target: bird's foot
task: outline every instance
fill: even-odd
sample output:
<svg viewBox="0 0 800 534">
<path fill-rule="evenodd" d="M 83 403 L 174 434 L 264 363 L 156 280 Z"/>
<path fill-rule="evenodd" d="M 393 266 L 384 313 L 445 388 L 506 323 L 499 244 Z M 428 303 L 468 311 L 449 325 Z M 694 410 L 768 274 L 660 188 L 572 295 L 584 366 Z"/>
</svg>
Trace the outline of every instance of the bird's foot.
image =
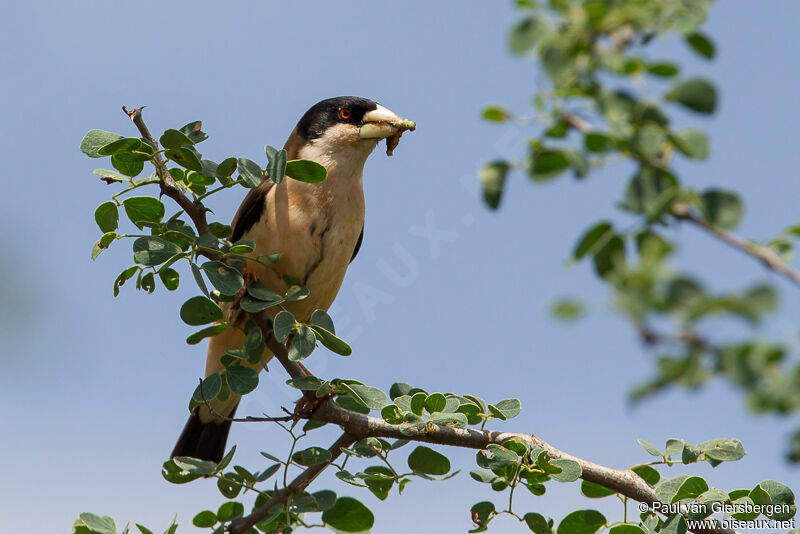
<svg viewBox="0 0 800 534">
<path fill-rule="evenodd" d="M 315 392 L 311 391 L 304 391 L 303 395 L 297 402 L 294 410 L 294 414 L 302 417 L 311 415 L 324 403 L 333 398 L 333 394 L 329 393 L 319 397 L 316 396 Z"/>
<path fill-rule="evenodd" d="M 240 302 L 247 292 L 248 286 L 258 279 L 255 273 L 245 268 L 242 268 L 241 271 L 244 281 L 242 288 L 235 294 L 232 303 L 232 309 L 236 310 L 240 308 Z"/>
</svg>

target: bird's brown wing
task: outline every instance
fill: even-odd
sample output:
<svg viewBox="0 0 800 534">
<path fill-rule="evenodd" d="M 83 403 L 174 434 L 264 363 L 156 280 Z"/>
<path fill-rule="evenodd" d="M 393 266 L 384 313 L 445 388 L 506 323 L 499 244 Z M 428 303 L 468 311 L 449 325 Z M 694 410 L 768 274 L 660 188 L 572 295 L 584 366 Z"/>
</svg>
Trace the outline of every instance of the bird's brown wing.
<svg viewBox="0 0 800 534">
<path fill-rule="evenodd" d="M 269 191 L 275 184 L 272 180 L 266 179 L 260 185 L 250 190 L 245 197 L 234 218 L 232 224 L 233 229 L 231 239 L 234 243 L 242 238 L 254 225 L 260 221 L 263 216 L 266 209 L 266 198 Z"/>
</svg>

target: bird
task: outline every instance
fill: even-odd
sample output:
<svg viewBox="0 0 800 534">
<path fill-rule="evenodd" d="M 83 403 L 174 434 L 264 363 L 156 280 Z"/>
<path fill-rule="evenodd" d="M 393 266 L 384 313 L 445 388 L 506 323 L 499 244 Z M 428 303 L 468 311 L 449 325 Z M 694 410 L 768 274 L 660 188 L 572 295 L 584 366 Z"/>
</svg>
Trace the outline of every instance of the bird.
<svg viewBox="0 0 800 534">
<path fill-rule="evenodd" d="M 387 139 L 387 155 L 391 153 L 403 131 L 415 129 L 415 124 L 372 100 L 353 96 L 342 96 L 319 101 L 304 114 L 284 144 L 288 160 L 303 159 L 315 161 L 327 169 L 327 178 L 318 184 L 289 179 L 277 183 L 266 177 L 246 194 L 232 221 L 232 243 L 246 238 L 254 243 L 253 258 L 268 254 L 280 254 L 273 268 L 248 260 L 245 268 L 248 274 L 282 295 L 287 289 L 287 276 L 300 281 L 308 288 L 309 295 L 305 299 L 283 304 L 299 322 L 308 322 L 315 309 L 328 310 L 337 295 L 348 267 L 358 254 L 364 235 L 365 202 L 362 179 L 365 162 L 381 140 Z M 219 463 L 224 454 L 231 421 L 241 397 L 231 394 L 226 400 L 215 398 L 208 403 L 194 408 L 171 454 L 171 458 L 186 456 Z M 205 377 L 224 369 L 220 360 L 226 349 L 242 347 L 245 335 L 239 328 L 230 328 L 210 339 L 207 352 Z M 266 348 L 261 362 L 247 365 L 258 371 L 273 357 Z M 221 307 L 228 316 L 234 312 L 235 303 L 221 302 Z"/>
</svg>

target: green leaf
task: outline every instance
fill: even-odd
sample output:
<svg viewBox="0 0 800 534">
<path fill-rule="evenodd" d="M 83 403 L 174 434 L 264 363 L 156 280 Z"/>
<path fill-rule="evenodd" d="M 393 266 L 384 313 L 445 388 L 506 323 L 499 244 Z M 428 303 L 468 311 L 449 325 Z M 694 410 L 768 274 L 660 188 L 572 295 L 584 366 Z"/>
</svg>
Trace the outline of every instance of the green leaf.
<svg viewBox="0 0 800 534">
<path fill-rule="evenodd" d="M 164 153 L 166 158 L 175 162 L 185 168 L 191 170 L 198 172 L 203 172 L 202 164 L 196 152 L 187 148 L 177 148 L 173 149 L 167 149 Z"/>
<path fill-rule="evenodd" d="M 331 458 L 331 453 L 326 449 L 314 446 L 294 453 L 292 457 L 292 460 L 306 467 L 328 462 Z"/>
<path fill-rule="evenodd" d="M 146 196 L 127 197 L 123 202 L 124 209 L 129 219 L 140 228 L 142 227 L 141 223 L 160 223 L 164 217 L 165 211 L 165 206 L 158 198 Z"/>
<path fill-rule="evenodd" d="M 743 446 L 739 440 L 735 439 L 715 439 L 698 444 L 696 447 L 709 458 L 720 461 L 736 461 L 744 457 L 746 453 Z"/>
<path fill-rule="evenodd" d="M 172 459 L 176 466 L 184 472 L 186 473 L 203 476 L 211 475 L 217 471 L 217 463 L 215 462 L 203 460 L 191 457 L 180 456 Z"/>
<path fill-rule="evenodd" d="M 220 334 L 226 330 L 228 326 L 225 322 L 219 324 L 215 324 L 192 334 L 186 338 L 187 344 L 194 345 L 206 338 L 215 336 Z"/>
<path fill-rule="evenodd" d="M 673 63 L 667 62 L 657 62 L 648 64 L 647 69 L 650 74 L 661 77 L 672 77 L 678 74 L 679 70 L 678 66 Z"/>
<path fill-rule="evenodd" d="M 237 168 L 237 158 L 229 157 L 224 160 L 218 165 L 217 170 L 217 177 L 222 180 L 223 179 L 230 178 Z"/>
<path fill-rule="evenodd" d="M 101 156 L 109 156 L 119 152 L 130 152 L 136 150 L 141 146 L 142 142 L 139 138 L 122 138 L 103 146 L 97 150 L 97 154 Z"/>
<path fill-rule="evenodd" d="M 408 466 L 412 471 L 431 475 L 446 475 L 451 469 L 449 458 L 427 447 L 421 445 L 416 447 L 409 456 L 407 460 Z"/>
<path fill-rule="evenodd" d="M 481 450 L 476 453 L 476 462 L 481 468 L 496 470 L 501 469 L 507 466 L 517 464 L 518 462 L 518 457 L 517 453 L 500 445 L 494 444 L 488 444 L 486 450 Z"/>
<path fill-rule="evenodd" d="M 672 502 L 676 502 L 685 499 L 694 499 L 709 489 L 707 482 L 702 477 L 696 476 L 690 476 L 681 483 L 676 493 L 672 498 Z"/>
<path fill-rule="evenodd" d="M 722 190 L 708 190 L 701 195 L 701 210 L 706 220 L 710 223 L 725 229 L 733 229 L 739 224 L 743 211 L 743 206 L 739 197 L 735 194 L 731 192 Z"/>
<path fill-rule="evenodd" d="M 510 117 L 510 113 L 505 109 L 501 107 L 497 106 L 487 106 L 482 110 L 481 115 L 485 120 L 492 122 L 504 122 Z"/>
<path fill-rule="evenodd" d="M 192 146 L 194 143 L 183 132 L 173 129 L 167 129 L 159 140 L 160 144 L 166 149 L 177 149 L 186 146 Z"/>
<path fill-rule="evenodd" d="M 649 159 L 658 156 L 662 151 L 663 146 L 666 139 L 666 133 L 662 127 L 653 122 L 646 122 L 637 132 L 633 140 L 636 148 L 643 157 Z"/>
<path fill-rule="evenodd" d="M 706 159 L 710 154 L 710 145 L 707 137 L 704 132 L 697 130 L 685 130 L 678 133 L 674 139 L 676 147 L 686 156 L 693 159 Z"/>
<path fill-rule="evenodd" d="M 236 295 L 244 284 L 243 276 L 238 270 L 219 261 L 209 261 L 200 266 L 214 287 L 219 290 L 221 294 L 231 296 Z"/>
<path fill-rule="evenodd" d="M 400 424 L 404 422 L 404 418 L 398 407 L 394 404 L 390 404 L 385 406 L 381 409 L 381 417 L 387 422 L 391 424 Z"/>
<path fill-rule="evenodd" d="M 552 521 L 548 521 L 545 517 L 537 513 L 530 512 L 524 515 L 523 519 L 530 530 L 536 534 L 552 534 Z"/>
<path fill-rule="evenodd" d="M 244 507 L 240 502 L 230 501 L 222 504 L 217 511 L 217 515 L 220 522 L 225 522 L 230 521 L 234 517 L 238 517 L 244 515 Z"/>
<path fill-rule="evenodd" d="M 117 534 L 117 528 L 113 519 L 107 516 L 101 517 L 91 513 L 81 513 L 79 517 L 80 521 L 90 530 L 92 534 Z"/>
<path fill-rule="evenodd" d="M 688 526 L 685 518 L 680 514 L 673 514 L 665 521 L 660 530 L 660 534 L 684 534 L 688 531 Z"/>
<path fill-rule="evenodd" d="M 285 149 L 277 150 L 267 145 L 265 149 L 269 162 L 267 168 L 267 175 L 276 183 L 281 183 L 286 172 L 287 162 L 287 153 Z"/>
<path fill-rule="evenodd" d="M 335 327 L 332 319 L 326 311 L 321 309 L 317 309 L 312 313 L 310 321 L 312 325 L 318 326 L 326 330 L 331 334 L 335 334 Z"/>
<path fill-rule="evenodd" d="M 290 286 L 287 291 L 284 298 L 288 301 L 297 301 L 305 299 L 309 294 L 309 289 L 305 286 L 295 284 Z"/>
<path fill-rule="evenodd" d="M 273 320 L 273 327 L 274 335 L 277 341 L 284 342 L 292 332 L 296 323 L 294 316 L 288 311 L 283 310 L 277 314 Z"/>
<path fill-rule="evenodd" d="M 187 324 L 193 326 L 198 326 L 214 322 L 222 319 L 223 313 L 219 306 L 214 302 L 208 298 L 203 296 L 198 296 L 188 299 L 182 306 L 180 312 L 181 319 Z"/>
<path fill-rule="evenodd" d="M 298 389 L 306 391 L 315 391 L 326 382 L 319 378 L 309 375 L 292 378 L 286 381 L 287 384 Z"/>
<path fill-rule="evenodd" d="M 554 178 L 570 167 L 570 160 L 566 151 L 562 150 L 540 149 L 534 149 L 531 154 L 528 169 L 529 174 L 534 181 L 540 182 L 547 181 Z"/>
<path fill-rule="evenodd" d="M 105 169 L 97 169 L 93 171 L 93 174 L 99 175 L 102 180 L 110 184 L 114 182 L 119 182 L 124 181 L 127 179 L 118 172 Z"/>
<path fill-rule="evenodd" d="M 663 452 L 655 446 L 648 442 L 640 439 L 636 441 L 651 455 L 656 457 L 660 457 L 665 456 Z"/>
<path fill-rule="evenodd" d="M 379 389 L 361 384 L 347 384 L 347 388 L 350 390 L 351 396 L 358 397 L 355 399 L 372 410 L 379 410 L 388 404 L 389 404 L 389 400 L 385 393 Z"/>
<path fill-rule="evenodd" d="M 100 130 L 94 129 L 87 132 L 81 142 L 80 146 L 80 150 L 89 157 L 95 158 L 104 157 L 97 151 L 101 148 L 113 142 L 123 138 L 123 137 L 117 134 Z"/>
<path fill-rule="evenodd" d="M 483 501 L 477 503 L 471 507 L 470 511 L 474 521 L 476 519 L 482 523 L 486 523 L 487 519 L 496 511 L 495 505 L 491 502 L 487 501 Z"/>
<path fill-rule="evenodd" d="M 195 263 L 191 263 L 190 265 L 193 276 L 197 285 L 204 295 L 209 296 L 209 292 L 204 281 L 201 270 Z"/>
<path fill-rule="evenodd" d="M 491 209 L 496 209 L 500 203 L 505 182 L 510 166 L 508 162 L 500 160 L 496 160 L 485 165 L 479 172 L 479 178 L 481 182 L 484 200 Z"/>
<path fill-rule="evenodd" d="M 757 487 L 766 492 L 769 498 L 769 503 L 757 502 L 753 499 L 758 504 L 773 504 L 764 514 L 768 518 L 779 521 L 783 521 L 791 519 L 796 514 L 797 508 L 795 501 L 795 497 L 791 489 L 787 486 L 779 482 L 772 480 L 766 480 L 759 483 Z"/>
<path fill-rule="evenodd" d="M 137 272 L 141 269 L 137 266 L 133 266 L 121 272 L 119 276 L 115 279 L 114 286 L 114 297 L 118 296 L 119 292 L 119 288 Z"/>
<path fill-rule="evenodd" d="M 111 162 L 113 167 L 123 175 L 132 178 L 137 176 L 144 170 L 144 162 L 140 156 L 131 153 L 123 152 L 118 152 L 111 156 Z"/>
<path fill-rule="evenodd" d="M 679 83 L 672 87 L 665 97 L 668 100 L 675 101 L 692 110 L 701 113 L 709 114 L 714 112 L 716 105 L 717 97 L 715 88 L 709 81 L 702 79 L 691 79 Z"/>
<path fill-rule="evenodd" d="M 427 399 L 427 394 L 423 392 L 416 392 L 411 398 L 409 404 L 410 409 L 415 415 L 421 416 L 423 412 L 425 404 L 425 400 Z"/>
<path fill-rule="evenodd" d="M 261 182 L 263 174 L 262 170 L 258 164 L 246 158 L 238 158 L 238 164 L 239 176 L 243 179 L 247 187 L 253 188 L 258 186 Z"/>
<path fill-rule="evenodd" d="M 176 465 L 174 459 L 171 459 L 163 463 L 162 470 L 162 475 L 164 479 L 173 484 L 184 484 L 201 477 L 201 475 L 188 473 L 184 471 Z"/>
<path fill-rule="evenodd" d="M 606 519 L 600 512 L 593 510 L 577 510 L 567 515 L 559 524 L 557 530 L 557 534 L 592 534 L 606 524 Z"/>
<path fill-rule="evenodd" d="M 636 213 L 646 214 L 650 219 L 658 219 L 669 207 L 679 191 L 678 183 L 675 177 L 667 171 L 650 167 L 644 167 L 632 178 L 628 185 L 626 195 L 625 208 Z"/>
<path fill-rule="evenodd" d="M 660 473 L 656 469 L 649 465 L 645 464 L 635 466 L 630 469 L 649 484 L 653 486 L 659 482 L 660 478 Z"/>
<path fill-rule="evenodd" d="M 350 345 L 329 331 L 319 326 L 314 325 L 310 325 L 310 327 L 319 341 L 327 348 L 337 354 L 344 356 L 348 356 L 353 353 Z"/>
<path fill-rule="evenodd" d="M 263 301 L 273 303 L 273 306 L 284 299 L 277 293 L 265 285 L 259 280 L 255 280 L 247 286 L 247 293 L 254 298 Z"/>
<path fill-rule="evenodd" d="M 248 367 L 237 365 L 226 368 L 225 376 L 226 380 L 232 392 L 239 395 L 244 395 L 249 393 L 257 387 L 258 383 L 258 372 Z"/>
<path fill-rule="evenodd" d="M 521 403 L 519 399 L 512 398 L 503 400 L 488 406 L 491 414 L 503 420 L 509 419 L 517 416 L 521 410 Z"/>
<path fill-rule="evenodd" d="M 612 495 L 616 493 L 615 491 L 607 488 L 598 484 L 584 480 L 581 484 L 581 493 L 585 496 L 589 498 L 600 498 Z"/>
<path fill-rule="evenodd" d="M 606 134 L 598 132 L 587 132 L 584 136 L 584 147 L 591 152 L 600 153 L 604 153 L 610 151 L 615 147 L 615 141 Z"/>
<path fill-rule="evenodd" d="M 442 412 L 446 406 L 447 401 L 444 395 L 440 393 L 434 393 L 425 398 L 425 406 L 429 413 Z"/>
<path fill-rule="evenodd" d="M 134 260 L 137 263 L 148 266 L 153 266 L 158 265 L 168 260 L 177 254 L 181 253 L 181 249 L 175 244 L 158 237 L 150 236 L 144 236 L 136 239 L 133 244 Z"/>
<path fill-rule="evenodd" d="M 294 179 L 308 183 L 319 183 L 325 180 L 327 176 L 327 170 L 323 165 L 311 160 L 291 160 L 286 163 L 285 170 L 286 175 Z"/>
<path fill-rule="evenodd" d="M 689 34 L 685 37 L 687 44 L 699 55 L 707 59 L 712 59 L 715 54 L 715 46 L 709 37 L 699 32 L 694 32 Z"/>
<path fill-rule="evenodd" d="M 216 372 L 203 379 L 201 392 L 201 385 L 199 384 L 193 393 L 192 398 L 193 403 L 198 404 L 203 404 L 205 401 L 209 401 L 217 397 L 221 391 L 222 387 L 222 377 Z"/>
<path fill-rule="evenodd" d="M 106 201 L 97 207 L 94 214 L 95 220 L 99 227 L 104 233 L 111 232 L 117 229 L 119 216 L 116 204 L 112 201 Z"/>
<path fill-rule="evenodd" d="M 601 221 L 586 231 L 575 247 L 573 254 L 574 260 L 579 260 L 588 254 L 592 254 L 598 250 L 608 242 L 608 240 L 614 236 L 614 232 L 611 224 L 605 221 Z"/>
<path fill-rule="evenodd" d="M 550 476 L 555 480 L 561 482 L 572 482 L 580 478 L 582 473 L 582 469 L 579 463 L 570 459 L 554 459 L 549 462 L 561 469 L 561 473 L 551 473 Z"/>
<path fill-rule="evenodd" d="M 323 512 L 322 517 L 323 522 L 339 531 L 346 532 L 363 532 L 371 529 L 374 523 L 374 516 L 370 510 L 358 500 L 351 497 L 339 497 L 333 507 Z"/>
<path fill-rule="evenodd" d="M 245 311 L 252 314 L 257 314 L 278 304 L 275 302 L 266 302 L 259 300 L 255 299 L 249 295 L 245 294 L 240 301 L 240 307 Z"/>
<path fill-rule="evenodd" d="M 291 361 L 299 361 L 305 359 L 312 353 L 316 346 L 316 337 L 313 330 L 306 325 L 301 324 L 297 329 L 293 338 L 288 352 L 288 356 Z"/>
<path fill-rule="evenodd" d="M 655 487 L 656 495 L 661 502 L 669 504 L 675 501 L 674 497 L 677 495 L 683 484 L 685 482 L 691 477 L 684 474 L 668 479 L 661 480 Z M 695 481 L 689 485 L 692 487 L 696 486 Z M 704 491 L 708 489 L 707 485 Z"/>
<path fill-rule="evenodd" d="M 193 121 L 188 123 L 181 128 L 180 132 L 187 136 L 193 144 L 199 143 L 207 139 L 209 137 L 201 130 L 202 126 L 202 121 Z"/>
<path fill-rule="evenodd" d="M 562 321 L 569 321 L 579 318 L 585 314 L 583 303 L 579 301 L 571 299 L 561 299 L 551 304 L 551 312 L 554 317 Z"/>
<path fill-rule="evenodd" d="M 626 272 L 626 265 L 625 246 L 621 236 L 615 235 L 602 247 L 598 250 L 594 257 L 594 267 L 596 272 L 600 277 L 608 279 Z"/>
<path fill-rule="evenodd" d="M 638 525 L 630 524 L 621 524 L 613 527 L 609 529 L 609 534 L 648 534 L 648 532 Z"/>
<path fill-rule="evenodd" d="M 216 514 L 212 511 L 208 510 L 204 510 L 195 515 L 192 520 L 192 524 L 197 527 L 204 528 L 212 527 L 216 524 L 217 520 Z"/>
<path fill-rule="evenodd" d="M 509 48 L 512 53 L 517 54 L 523 54 L 532 48 L 547 32 L 547 24 L 541 19 L 534 17 L 526 17 L 515 24 L 512 29 L 509 36 Z"/>
<path fill-rule="evenodd" d="M 179 273 L 173 269 L 169 268 L 161 268 L 158 273 L 161 280 L 164 285 L 168 290 L 173 291 L 178 288 L 179 282 Z"/>
</svg>

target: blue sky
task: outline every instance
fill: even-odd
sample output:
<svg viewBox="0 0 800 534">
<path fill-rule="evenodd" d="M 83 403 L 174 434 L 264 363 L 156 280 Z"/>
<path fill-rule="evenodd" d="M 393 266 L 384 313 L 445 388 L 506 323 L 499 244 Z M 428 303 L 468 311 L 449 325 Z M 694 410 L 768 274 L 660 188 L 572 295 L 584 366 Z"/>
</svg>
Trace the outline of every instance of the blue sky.
<svg viewBox="0 0 800 534">
<path fill-rule="evenodd" d="M 524 402 L 521 416 L 496 428 L 532 432 L 558 447 L 600 463 L 622 468 L 648 459 L 635 441 L 637 437 L 659 444 L 674 436 L 697 442 L 716 437 L 739 437 L 750 454 L 741 462 L 702 471 L 715 486 L 734 490 L 771 477 L 800 487 L 798 471 L 781 460 L 791 421 L 748 414 L 740 396 L 725 384 L 715 384 L 699 393 L 670 392 L 634 409 L 625 400 L 631 387 L 650 372 L 654 355 L 644 352 L 627 323 L 609 312 L 607 291 L 586 266 L 564 267 L 577 235 L 593 221 L 612 214 L 628 175 L 624 168 L 609 169 L 580 184 L 567 179 L 534 188 L 522 175 L 511 178 L 501 212 L 489 213 L 479 199 L 475 175 L 484 160 L 521 153 L 520 131 L 485 124 L 478 118 L 482 105 L 496 102 L 524 112 L 538 80 L 534 65 L 510 57 L 505 48 L 507 30 L 516 18 L 510 2 L 408 2 L 402 3 L 156 2 L 144 0 L 135 3 L 35 1 L 9 4 L 0 23 L 3 170 L 0 334 L 3 338 L 1 385 L 5 398 L 0 453 L 5 458 L 0 529 L 5 532 L 67 532 L 78 512 L 91 511 L 164 529 L 176 512 L 186 532 L 193 513 L 221 502 L 212 482 L 176 487 L 161 480 L 160 467 L 185 421 L 187 399 L 202 369 L 205 349 L 183 343 L 190 330 L 176 316 L 181 303 L 194 293 L 187 277 L 178 292 L 144 295 L 127 286 L 115 300 L 110 287 L 118 272 L 132 263 L 128 245 L 118 246 L 91 263 L 88 252 L 99 235 L 91 213 L 112 191 L 90 173 L 108 162 L 87 160 L 76 147 L 91 127 L 135 134 L 119 106 L 149 105 L 145 117 L 155 132 L 201 118 L 211 138 L 201 147 L 215 161 L 234 154 L 264 162 L 263 144 L 280 145 L 303 112 L 319 99 L 347 93 L 372 98 L 419 124 L 388 159 L 379 148 L 366 166 L 367 221 L 364 245 L 333 308 L 334 320 L 356 349 L 349 359 L 318 350 L 307 364 L 317 375 L 353 377 L 383 388 L 400 379 L 431 390 L 473 393 L 493 401 L 517 395 Z M 684 180 L 697 187 L 719 185 L 740 191 L 748 203 L 741 234 L 762 239 L 797 221 L 796 136 L 800 82 L 792 57 L 800 5 L 785 0 L 768 4 L 730 0 L 715 7 L 707 28 L 718 43 L 719 58 L 710 64 L 692 58 L 680 42 L 660 42 L 656 49 L 685 63 L 685 73 L 712 77 L 721 88 L 721 106 L 711 121 L 681 114 L 679 121 L 707 127 L 714 147 L 710 161 L 680 167 Z M 470 526 L 468 507 L 482 499 L 505 499 L 467 478 L 474 452 L 450 451 L 462 475 L 438 485 L 415 482 L 384 504 L 367 492 L 325 479 L 334 490 L 360 498 L 377 512 L 376 532 L 427 531 L 434 520 L 439 532 L 465 532 Z M 689 228 L 680 228 L 679 266 L 696 270 L 714 288 L 723 289 L 768 280 L 785 290 L 779 316 L 762 332 L 796 344 L 797 291 L 756 264 Z M 544 498 L 521 497 L 519 508 L 559 518 L 575 506 L 596 507 L 617 518 L 619 503 L 582 501 L 577 485 L 552 486 Z M 257 451 L 284 453 L 287 441 L 281 430 L 265 425 L 237 425 L 230 441 L 240 445 L 239 463 L 266 467 Z M 240 414 L 276 413 L 295 399 L 277 368 L 240 407 Z M 595 314 L 571 327 L 551 320 L 547 304 L 563 294 L 593 301 Z M 221 194 L 212 207 L 221 220 L 229 221 L 244 192 Z M 496 531 L 524 527 L 499 519 Z"/>
</svg>

